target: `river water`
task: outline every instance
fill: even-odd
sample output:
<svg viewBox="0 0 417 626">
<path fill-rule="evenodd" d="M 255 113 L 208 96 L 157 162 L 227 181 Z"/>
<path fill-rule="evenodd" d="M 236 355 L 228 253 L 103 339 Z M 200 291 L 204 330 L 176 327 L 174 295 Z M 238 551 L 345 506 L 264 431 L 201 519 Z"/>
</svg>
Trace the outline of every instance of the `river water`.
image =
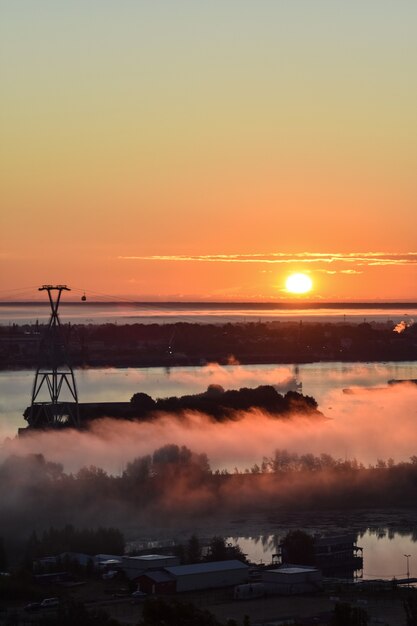
<svg viewBox="0 0 417 626">
<path fill-rule="evenodd" d="M 142 391 L 156 398 L 204 392 L 209 384 L 220 384 L 226 389 L 284 383 L 294 378 L 302 383 L 302 393 L 315 397 L 321 410 L 331 416 L 332 407 L 327 403 L 336 394 L 340 395 L 343 389 L 354 388 L 384 387 L 389 379 L 417 379 L 417 361 L 402 362 L 370 363 L 323 362 L 297 365 L 240 365 L 220 366 L 214 364 L 203 367 L 135 368 L 104 368 L 75 370 L 80 402 L 128 401 L 135 392 Z M 34 371 L 21 370 L 17 371 L 0 371 L 0 439 L 14 436 L 19 428 L 27 425 L 21 414 L 29 404 L 34 375 Z"/>
<path fill-rule="evenodd" d="M 415 534 L 411 530 L 399 532 L 388 528 L 381 528 L 377 529 L 367 529 L 357 534 L 357 545 L 363 549 L 363 571 L 357 573 L 362 579 L 383 579 L 390 580 L 394 577 L 398 579 L 406 578 L 407 572 L 407 563 L 405 555 L 410 555 L 409 565 L 410 577 L 415 577 L 417 573 L 417 546 Z M 252 537 L 232 536 L 228 537 L 227 541 L 234 545 L 238 544 L 245 554 L 246 553 L 252 562 L 268 564 L 272 562 L 272 555 L 277 552 L 276 548 L 285 533 L 281 535 L 268 535 Z"/>
<path fill-rule="evenodd" d="M 223 303 L 201 302 L 194 303 L 154 302 L 143 303 L 127 302 L 67 302 L 63 299 L 59 309 L 61 321 L 75 324 L 89 324 L 110 323 L 129 324 L 138 323 L 147 324 L 156 323 L 160 324 L 181 322 L 200 323 L 234 323 L 256 321 L 286 321 L 345 322 L 351 324 L 376 321 L 395 325 L 402 320 L 410 321 L 417 317 L 417 305 L 413 303 L 340 303 L 328 304 L 301 302 L 292 306 L 284 303 Z M 8 303 L 0 301 L 0 325 L 8 325 L 13 323 L 24 324 L 44 323 L 50 315 L 50 308 L 48 302 L 24 303 Z"/>
</svg>

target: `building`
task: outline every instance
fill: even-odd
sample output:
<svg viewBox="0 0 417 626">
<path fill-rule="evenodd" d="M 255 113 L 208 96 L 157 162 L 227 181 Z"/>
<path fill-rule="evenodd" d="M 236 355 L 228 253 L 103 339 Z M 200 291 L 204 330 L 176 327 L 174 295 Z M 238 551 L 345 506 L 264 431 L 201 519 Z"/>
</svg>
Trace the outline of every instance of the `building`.
<svg viewBox="0 0 417 626">
<path fill-rule="evenodd" d="M 249 566 L 242 562 L 237 560 L 222 561 L 201 563 L 170 567 L 165 567 L 165 571 L 169 574 L 173 576 L 176 581 L 176 591 L 181 592 L 202 589 L 216 588 L 233 586 L 241 584 L 247 581 L 249 576 Z"/>
<path fill-rule="evenodd" d="M 266 570 L 262 571 L 262 581 L 267 595 L 279 594 L 288 595 L 316 592 L 322 590 L 322 574 L 318 568 L 306 566 L 284 565 L 279 568 Z"/>
<path fill-rule="evenodd" d="M 353 577 L 354 573 L 362 569 L 363 563 L 362 552 L 362 548 L 356 545 L 356 534 L 345 534 L 343 535 L 325 536 L 317 535 L 313 536 L 314 563 L 324 574 L 329 576 L 336 575 L 347 577 Z M 291 561 L 291 555 L 287 554 L 285 548 L 281 542 L 278 553 L 273 555 L 273 562 L 277 564 L 288 565 Z"/>
<path fill-rule="evenodd" d="M 315 564 L 325 573 L 330 575 L 341 571 L 345 572 L 361 570 L 363 565 L 362 548 L 356 545 L 356 534 L 345 534 L 334 536 L 322 536 L 316 535 L 314 538 Z"/>
<path fill-rule="evenodd" d="M 155 570 L 178 565 L 179 561 L 178 557 L 170 555 L 166 555 L 150 554 L 152 555 L 130 556 L 123 556 L 122 561 L 121 568 L 128 578 L 132 580 L 137 578 L 149 570 Z"/>
<path fill-rule="evenodd" d="M 167 594 L 172 594 L 176 592 L 176 580 L 173 575 L 164 570 L 157 570 L 153 571 L 149 571 L 139 576 L 137 581 L 139 590 L 147 594 L 156 594 L 160 595 Z"/>
</svg>

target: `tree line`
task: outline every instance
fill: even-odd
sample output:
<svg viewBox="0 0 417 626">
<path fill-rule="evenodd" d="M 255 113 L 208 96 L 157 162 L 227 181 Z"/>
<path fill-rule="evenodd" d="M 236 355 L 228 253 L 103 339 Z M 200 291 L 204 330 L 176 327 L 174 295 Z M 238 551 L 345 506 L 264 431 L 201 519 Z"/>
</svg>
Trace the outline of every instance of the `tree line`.
<svg viewBox="0 0 417 626">
<path fill-rule="evenodd" d="M 113 475 L 95 466 L 84 467 L 75 473 L 66 473 L 60 464 L 48 461 L 42 455 L 10 456 L 0 465 L 0 533 L 7 546 L 13 546 L 13 541 L 26 540 L 30 531 L 44 532 L 51 526 L 62 528 L 69 524 L 74 526 L 97 529 L 98 525 L 109 528 L 130 526 L 133 520 L 145 527 L 150 527 L 161 517 L 184 522 L 195 516 L 214 518 L 217 512 L 244 513 L 275 510 L 279 507 L 288 509 L 387 508 L 412 506 L 417 498 L 417 454 L 405 462 L 379 460 L 376 464 L 366 467 L 355 459 L 349 460 L 335 458 L 327 454 L 297 454 L 281 449 L 246 470 L 212 470 L 206 453 L 197 453 L 184 446 L 168 444 L 147 455 L 139 457 L 128 463 L 121 475 Z M 92 545 L 93 539 L 86 536 L 84 543 Z M 98 533 L 96 550 L 100 551 Z M 56 541 L 51 533 L 49 541 Z"/>
</svg>

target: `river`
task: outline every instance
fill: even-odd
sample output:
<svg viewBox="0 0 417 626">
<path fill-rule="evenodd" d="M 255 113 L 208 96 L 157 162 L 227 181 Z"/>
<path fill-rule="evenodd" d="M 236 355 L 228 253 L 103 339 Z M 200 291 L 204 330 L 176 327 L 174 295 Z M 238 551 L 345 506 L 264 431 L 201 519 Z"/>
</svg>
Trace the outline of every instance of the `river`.
<svg viewBox="0 0 417 626">
<path fill-rule="evenodd" d="M 135 392 L 142 391 L 156 398 L 204 392 L 209 384 L 220 384 L 226 389 L 255 386 L 265 384 L 276 384 L 294 378 L 301 382 L 303 393 L 314 397 L 319 404 L 319 408 L 330 416 L 332 409 L 328 403 L 330 397 L 341 393 L 344 388 L 355 388 L 384 387 L 389 379 L 417 379 L 417 361 L 402 362 L 370 363 L 323 362 L 297 365 L 241 365 L 219 366 L 215 364 L 204 367 L 138 368 L 104 368 L 75 370 L 80 402 L 109 401 L 128 401 Z M 22 413 L 30 401 L 34 372 L 25 370 L 0 371 L 0 439 L 14 436 L 18 428 L 26 426 Z"/>
<path fill-rule="evenodd" d="M 139 323 L 143 324 L 188 322 L 193 323 L 229 323 L 283 321 L 345 322 L 351 324 L 376 321 L 394 326 L 402 320 L 410 322 L 417 317 L 417 303 L 319 303 L 300 301 L 292 304 L 276 302 L 261 303 L 253 302 L 246 303 L 232 302 L 217 303 L 213 302 L 115 302 L 69 302 L 62 300 L 59 311 L 62 322 L 76 324 L 96 324 L 109 323 L 130 324 Z M 0 325 L 9 325 L 13 323 L 24 324 L 45 323 L 51 313 L 47 300 L 43 302 L 27 302 L 9 303 L 0 301 Z"/>
</svg>

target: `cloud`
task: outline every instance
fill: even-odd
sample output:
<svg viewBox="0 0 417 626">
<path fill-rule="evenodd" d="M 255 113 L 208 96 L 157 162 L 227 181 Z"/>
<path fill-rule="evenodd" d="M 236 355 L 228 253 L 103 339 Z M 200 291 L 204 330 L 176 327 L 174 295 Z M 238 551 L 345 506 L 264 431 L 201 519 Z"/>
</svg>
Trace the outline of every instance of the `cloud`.
<svg viewBox="0 0 417 626">
<path fill-rule="evenodd" d="M 230 254 L 184 255 L 118 256 L 119 260 L 130 260 L 176 262 L 232 263 L 283 264 L 305 263 L 318 265 L 322 264 L 345 263 L 371 267 L 376 266 L 412 266 L 417 265 L 417 252 L 393 253 L 380 252 L 336 253 L 325 253 L 302 252 L 293 254 L 279 253 Z M 357 270 L 342 270 L 343 273 L 362 273 Z"/>
</svg>

